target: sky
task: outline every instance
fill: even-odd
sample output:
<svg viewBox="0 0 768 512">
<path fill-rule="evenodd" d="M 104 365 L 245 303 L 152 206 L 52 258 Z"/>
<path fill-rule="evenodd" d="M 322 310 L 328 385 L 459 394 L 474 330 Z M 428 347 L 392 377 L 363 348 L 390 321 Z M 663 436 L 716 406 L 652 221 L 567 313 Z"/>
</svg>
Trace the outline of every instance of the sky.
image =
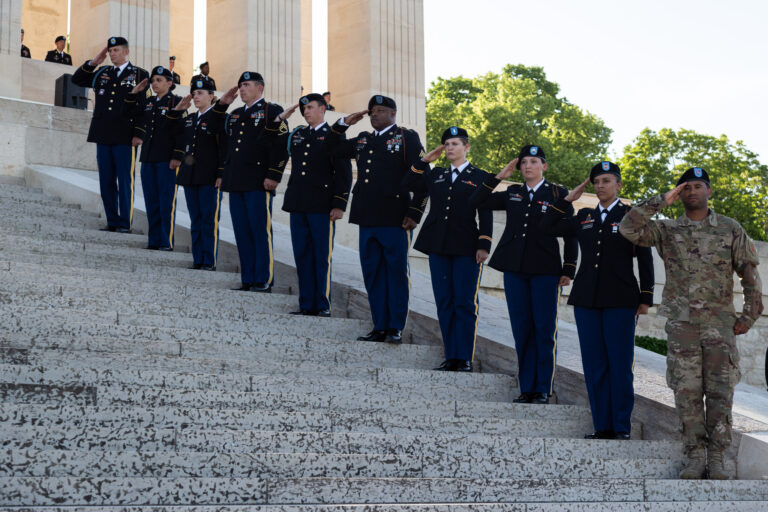
<svg viewBox="0 0 768 512">
<path fill-rule="evenodd" d="M 563 97 L 603 119 L 614 130 L 611 151 L 617 157 L 642 129 L 685 128 L 716 136 L 726 134 L 731 141 L 742 140 L 749 149 L 760 154 L 762 163 L 768 164 L 768 2 L 740 0 L 669 0 L 665 1 L 547 0 L 530 1 L 472 0 L 471 4 L 454 0 L 425 0 L 425 73 L 427 85 L 438 77 L 475 76 L 491 71 L 498 72 L 508 63 L 543 67 L 549 80 L 559 83 Z"/>
<path fill-rule="evenodd" d="M 603 119 L 614 131 L 610 157 L 619 156 L 643 128 L 685 128 L 716 136 L 726 134 L 731 141 L 741 140 L 768 165 L 768 2 L 757 0 L 612 0 L 424 0 L 425 87 L 438 77 L 472 76 L 499 71 L 507 63 L 543 67 L 549 79 L 560 84 L 562 97 Z M 327 62 L 327 0 L 313 0 L 313 82 L 316 90 L 326 90 L 327 72 L 320 63 Z M 195 0 L 195 32 L 204 34 L 206 0 Z M 205 42 L 196 41 L 194 62 L 204 61 Z"/>
</svg>

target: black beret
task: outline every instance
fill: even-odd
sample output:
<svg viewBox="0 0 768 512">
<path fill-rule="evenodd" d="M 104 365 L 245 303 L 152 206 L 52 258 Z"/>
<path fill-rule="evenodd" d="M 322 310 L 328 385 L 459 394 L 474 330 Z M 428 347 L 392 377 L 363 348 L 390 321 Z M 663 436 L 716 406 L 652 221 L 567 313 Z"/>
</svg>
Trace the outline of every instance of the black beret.
<svg viewBox="0 0 768 512">
<path fill-rule="evenodd" d="M 170 55 L 169 60 L 174 60 L 175 62 L 176 58 L 175 56 L 171 56 Z"/>
<path fill-rule="evenodd" d="M 327 104 L 323 96 L 317 93 L 311 93 L 300 98 L 299 103 L 300 112 L 303 114 L 305 106 L 311 101 L 317 101 L 321 105 L 327 107 Z"/>
<path fill-rule="evenodd" d="M 368 108 L 369 112 L 373 107 L 373 106 L 378 105 L 390 108 L 397 111 L 397 107 L 395 101 L 391 98 L 384 96 L 380 95 L 376 95 L 371 97 L 368 104 Z"/>
<path fill-rule="evenodd" d="M 247 71 L 242 73 L 238 81 L 238 86 L 245 81 L 250 81 L 265 82 L 261 74 L 256 72 Z"/>
<path fill-rule="evenodd" d="M 55 42 L 56 43 L 60 41 L 66 41 L 66 37 L 62 35 L 56 37 Z"/>
<path fill-rule="evenodd" d="M 678 181 L 677 185 L 690 181 L 704 181 L 709 187 L 710 183 L 708 174 L 703 168 L 699 167 L 692 167 L 685 171 Z"/>
<path fill-rule="evenodd" d="M 520 163 L 524 157 L 529 156 L 533 156 L 537 157 L 541 159 L 543 163 L 546 163 L 546 159 L 544 150 L 540 146 L 532 145 L 527 145 L 521 149 L 518 156 L 518 161 L 516 165 L 516 169 L 520 170 Z"/>
<path fill-rule="evenodd" d="M 172 72 L 169 68 L 161 66 L 157 66 L 152 69 L 150 76 L 150 79 L 155 76 L 159 75 L 165 77 L 170 80 L 173 80 L 173 76 Z"/>
<path fill-rule="evenodd" d="M 206 90 L 210 92 L 214 92 L 215 88 L 212 81 L 206 77 L 201 77 L 191 82 L 190 92 L 194 92 L 196 90 Z"/>
<path fill-rule="evenodd" d="M 443 132 L 441 139 L 441 144 L 445 144 L 448 139 L 457 137 L 462 138 L 469 138 L 468 132 L 465 129 L 454 126 L 451 126 Z"/>
<path fill-rule="evenodd" d="M 604 161 L 597 164 L 591 169 L 590 176 L 590 182 L 594 183 L 594 179 L 599 175 L 604 174 L 614 174 L 621 182 L 621 173 L 620 169 L 617 165 L 612 162 Z"/>
<path fill-rule="evenodd" d="M 204 61 L 206 62 L 201 63 L 199 67 L 199 68 L 203 68 L 201 67 L 209 65 L 209 61 Z"/>
<path fill-rule="evenodd" d="M 126 46 L 128 45 L 128 41 L 124 37 L 118 36 L 117 37 L 113 37 L 109 38 L 108 43 L 108 48 L 112 48 L 112 47 L 124 45 Z"/>
</svg>

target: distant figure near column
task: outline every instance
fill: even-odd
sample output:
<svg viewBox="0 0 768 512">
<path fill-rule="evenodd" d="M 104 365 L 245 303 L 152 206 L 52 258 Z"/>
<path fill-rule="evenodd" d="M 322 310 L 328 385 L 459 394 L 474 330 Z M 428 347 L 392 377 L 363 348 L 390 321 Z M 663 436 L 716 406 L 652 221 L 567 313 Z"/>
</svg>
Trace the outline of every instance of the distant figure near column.
<svg viewBox="0 0 768 512">
<path fill-rule="evenodd" d="M 68 65 L 72 65 L 72 59 L 70 55 L 64 51 L 66 43 L 66 37 L 62 35 L 55 38 L 55 43 L 56 49 L 48 51 L 44 61 L 58 63 Z"/>
<path fill-rule="evenodd" d="M 28 47 L 23 44 L 24 36 L 24 30 L 22 27 L 21 32 L 21 52 L 20 56 L 24 58 L 31 58 L 31 53 Z"/>
<path fill-rule="evenodd" d="M 327 106 L 327 110 L 331 111 L 335 111 L 335 107 L 330 103 L 331 99 L 331 92 L 327 91 L 322 95 L 325 102 Z"/>
<path fill-rule="evenodd" d="M 176 57 L 174 56 L 170 56 L 169 59 L 169 63 L 168 68 L 171 72 L 173 77 L 173 83 L 176 84 L 181 84 L 180 77 L 181 76 L 174 71 Z"/>
<path fill-rule="evenodd" d="M 129 51 L 128 40 L 118 36 L 109 39 L 106 47 L 101 50 L 97 56 L 86 62 L 74 72 L 73 81 L 76 85 L 93 88 L 95 99 L 94 108 L 87 141 L 97 143 L 97 161 L 101 194 L 108 225 L 102 230 L 129 233 L 132 227 L 135 178 L 136 147 L 140 142 L 133 140 L 136 119 L 123 115 L 122 107 L 124 100 L 137 84 L 149 76 L 147 71 L 134 65 L 128 59 Z M 145 105 L 146 96 L 140 95 L 136 98 L 140 108 Z M 97 67 L 105 60 L 108 53 L 113 65 Z"/>
</svg>

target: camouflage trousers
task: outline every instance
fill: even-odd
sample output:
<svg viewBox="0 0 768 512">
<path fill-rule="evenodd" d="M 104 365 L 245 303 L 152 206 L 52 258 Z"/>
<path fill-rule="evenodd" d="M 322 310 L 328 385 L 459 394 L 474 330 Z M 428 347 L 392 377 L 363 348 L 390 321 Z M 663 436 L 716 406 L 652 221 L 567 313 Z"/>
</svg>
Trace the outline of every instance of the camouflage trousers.
<svg viewBox="0 0 768 512">
<path fill-rule="evenodd" d="M 693 324 L 688 322 L 671 320 L 666 323 L 665 330 L 667 334 L 667 382 L 674 392 L 676 406 L 683 428 L 683 439 L 686 451 L 707 447 L 711 449 L 728 449 L 732 439 L 732 409 L 734 388 L 740 378 L 738 363 L 739 358 L 732 327 L 724 322 L 715 324 Z"/>
</svg>

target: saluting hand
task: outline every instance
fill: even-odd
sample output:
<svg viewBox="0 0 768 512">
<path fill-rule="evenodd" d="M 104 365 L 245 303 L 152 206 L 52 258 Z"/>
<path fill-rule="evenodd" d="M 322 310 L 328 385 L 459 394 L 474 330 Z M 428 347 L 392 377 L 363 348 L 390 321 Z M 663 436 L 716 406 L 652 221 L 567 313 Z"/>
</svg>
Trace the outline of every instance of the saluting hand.
<svg viewBox="0 0 768 512">
<path fill-rule="evenodd" d="M 283 121 L 289 118 L 295 111 L 299 106 L 299 104 L 298 103 L 283 111 L 279 116 L 280 120 Z"/>
<path fill-rule="evenodd" d="M 330 212 L 330 220 L 335 222 L 336 221 L 342 219 L 344 215 L 344 211 L 342 209 L 338 208 L 333 208 Z"/>
<path fill-rule="evenodd" d="M 433 162 L 439 158 L 442 154 L 445 148 L 445 145 L 441 145 L 436 148 L 428 153 L 424 156 L 422 158 L 423 161 L 429 163 Z"/>
<path fill-rule="evenodd" d="M 587 185 L 590 181 L 590 178 L 587 179 L 579 185 L 573 189 L 566 195 L 564 199 L 569 202 L 573 202 L 579 199 L 583 194 Z"/>
<path fill-rule="evenodd" d="M 665 194 L 664 199 L 667 205 L 671 205 L 677 200 L 685 185 L 685 183 L 680 183 L 682 184 L 678 185 L 673 189 Z"/>
<path fill-rule="evenodd" d="M 146 78 L 142 80 L 142 81 L 135 85 L 131 91 L 131 94 L 137 94 L 143 91 L 147 88 L 149 82 L 147 78 Z"/>
<path fill-rule="evenodd" d="M 360 121 L 364 116 L 368 114 L 368 110 L 364 110 L 356 113 L 351 114 L 343 118 L 344 123 L 348 125 L 353 125 Z"/>
<path fill-rule="evenodd" d="M 476 252 L 476 262 L 479 264 L 483 263 L 488 257 L 489 255 L 488 251 L 487 251 L 483 249 L 478 249 Z"/>
<path fill-rule="evenodd" d="M 498 180 L 503 180 L 511 176 L 515 172 L 517 163 L 519 159 L 515 158 L 500 171 L 496 176 Z"/>
<path fill-rule="evenodd" d="M 101 64 L 105 60 L 108 53 L 108 47 L 104 47 L 97 55 L 97 56 L 92 59 L 91 58 L 90 64 L 93 66 L 97 66 Z"/>
<path fill-rule="evenodd" d="M 186 110 L 190 107 L 192 100 L 192 94 L 188 94 L 175 106 L 173 110 L 178 111 L 182 111 Z"/>
<path fill-rule="evenodd" d="M 227 91 L 219 100 L 220 105 L 230 105 L 237 98 L 239 86 L 234 86 Z"/>
<path fill-rule="evenodd" d="M 131 145 L 134 147 L 136 147 L 142 144 L 142 142 L 143 142 L 141 138 L 134 136 L 132 139 Z"/>
<path fill-rule="evenodd" d="M 408 231 L 415 229 L 417 226 L 417 222 L 412 219 L 406 216 L 403 220 L 401 227 L 405 230 Z"/>
</svg>

